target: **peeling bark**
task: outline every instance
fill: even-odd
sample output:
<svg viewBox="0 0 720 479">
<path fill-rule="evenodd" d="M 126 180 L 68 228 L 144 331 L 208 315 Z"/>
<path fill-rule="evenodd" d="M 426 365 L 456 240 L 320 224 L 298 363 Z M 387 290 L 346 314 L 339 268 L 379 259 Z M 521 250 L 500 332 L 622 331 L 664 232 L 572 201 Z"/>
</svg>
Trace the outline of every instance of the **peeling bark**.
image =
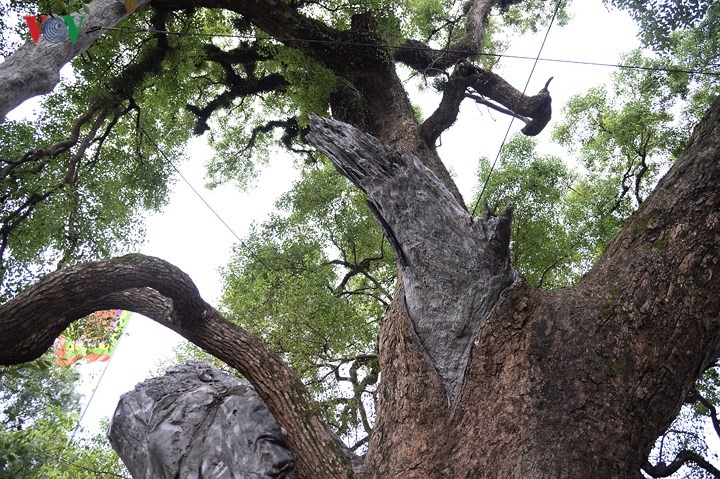
<svg viewBox="0 0 720 479">
<path fill-rule="evenodd" d="M 59 73 L 62 67 L 76 57 L 90 48 L 105 31 L 100 27 L 112 27 L 129 15 L 122 2 L 111 0 L 94 0 L 88 4 L 89 12 L 82 26 L 76 44 L 69 41 L 57 43 L 48 42 L 41 38 L 37 44 L 28 41 L 0 65 L 0 81 L 4 87 L 0 91 L 0 122 L 4 121 L 6 114 L 28 99 L 38 95 L 49 93 L 60 81 Z M 141 8 L 148 4 L 149 0 L 135 0 L 136 8 Z"/>
<path fill-rule="evenodd" d="M 374 212 L 395 248 L 404 287 L 404 300 L 415 331 L 444 385 L 450 404 L 457 397 L 473 340 L 502 290 L 512 282 L 513 274 L 509 259 L 509 249 L 511 211 L 482 220 L 474 220 L 467 211 L 459 206 L 452 195 L 431 171 L 413 156 L 400 154 L 395 150 L 382 145 L 377 139 L 341 122 L 313 117 L 311 121 L 311 133 L 306 136 L 311 144 L 329 156 L 338 170 L 368 195 Z"/>
</svg>

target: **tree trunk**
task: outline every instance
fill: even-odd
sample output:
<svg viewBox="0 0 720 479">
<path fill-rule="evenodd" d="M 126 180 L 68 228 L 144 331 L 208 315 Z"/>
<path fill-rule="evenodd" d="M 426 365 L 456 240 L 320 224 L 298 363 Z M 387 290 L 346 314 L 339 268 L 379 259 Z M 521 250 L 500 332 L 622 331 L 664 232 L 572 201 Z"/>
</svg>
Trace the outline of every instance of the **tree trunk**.
<svg viewBox="0 0 720 479">
<path fill-rule="evenodd" d="M 720 266 L 720 190 L 720 99 L 694 133 L 689 148 L 614 241 L 596 267 L 577 286 L 552 292 L 537 291 L 512 274 L 507 264 L 510 211 L 475 222 L 453 203 L 451 195 L 422 164 L 381 145 L 376 139 L 330 120 L 314 119 L 310 141 L 333 160 L 339 170 L 368 194 L 373 208 L 392 239 L 399 259 L 401 284 L 382 327 L 379 350 L 382 374 L 377 423 L 365 464 L 370 477 L 436 478 L 441 477 L 636 478 L 654 440 L 670 424 L 698 375 L 718 357 Z"/>
<path fill-rule="evenodd" d="M 374 210 L 392 239 L 399 259 L 400 283 L 381 330 L 379 349 L 382 374 L 376 427 L 361 475 L 372 478 L 434 478 L 447 477 L 636 478 L 655 438 L 672 420 L 697 376 L 719 356 L 720 222 L 720 100 L 716 102 L 692 138 L 691 145 L 617 237 L 595 268 L 575 287 L 549 292 L 533 290 L 507 266 L 510 211 L 476 222 L 432 173 L 412 156 L 400 154 L 350 126 L 330 120 L 314 119 L 311 141 L 329 154 L 340 170 L 367 192 Z M 346 456 L 318 420 L 303 389 L 281 361 L 254 337 L 227 323 L 201 299 L 187 276 L 161 261 L 136 255 L 73 267 L 52 274 L 0 308 L 0 364 L 10 364 L 38 357 L 68 323 L 97 309 L 118 307 L 137 311 L 154 318 L 241 370 L 255 387 L 286 434 L 298 465 L 298 478 L 349 477 L 353 474 Z"/>
<path fill-rule="evenodd" d="M 3 80 L 3 87 L 0 91 L 0 124 L 4 121 L 6 114 L 28 99 L 38 95 L 48 93 L 60 82 L 60 69 L 73 59 L 90 48 L 104 32 L 106 28 L 111 28 L 129 15 L 123 3 L 116 0 L 94 0 L 87 5 L 89 11 L 82 25 L 76 42 L 66 41 L 54 43 L 41 38 L 37 44 L 29 41 L 21 47 L 2 63 L 0 63 L 0 76 Z M 150 0 L 135 0 L 136 8 L 143 8 Z"/>
<path fill-rule="evenodd" d="M 356 126 L 314 117 L 309 141 L 329 156 L 339 170 L 367 194 L 372 209 L 392 243 L 398 259 L 399 285 L 380 330 L 379 347 L 381 378 L 376 425 L 362 471 L 355 471 L 332 435 L 324 428 L 302 384 L 266 345 L 226 320 L 201 299 L 188 277 L 160 260 L 134 255 L 60 270 L 0 307 L 0 364 L 12 364 L 38 357 L 70 322 L 98 309 L 123 308 L 152 317 L 244 373 L 286 434 L 300 478 L 499 478 L 636 478 L 654 440 L 670 423 L 698 375 L 719 356 L 720 274 L 720 100 L 716 102 L 694 134 L 687 150 L 626 225 L 594 269 L 576 286 L 551 292 L 535 291 L 511 269 L 508 254 L 512 207 L 498 215 L 487 212 L 481 221 L 469 215 L 453 182 L 436 154 L 433 141 L 453 122 L 464 93 L 482 75 L 464 67 L 455 70 L 438 113 L 419 126 L 389 58 L 364 51 L 360 68 L 349 68 L 352 50 L 346 42 L 343 56 L 326 43 L 304 43 L 292 38 L 348 40 L 343 34 L 301 16 L 283 2 L 234 2 L 211 0 L 204 6 L 228 8 L 249 17 L 257 26 L 317 59 L 347 83 L 333 103 L 338 115 Z M 539 93 L 536 123 L 549 119 L 549 95 Z M 529 98 L 503 93 L 497 103 L 519 109 Z M 364 103 L 365 110 L 339 111 L 348 97 Z M 158 0 L 158 4 L 179 7 L 191 2 Z"/>
</svg>

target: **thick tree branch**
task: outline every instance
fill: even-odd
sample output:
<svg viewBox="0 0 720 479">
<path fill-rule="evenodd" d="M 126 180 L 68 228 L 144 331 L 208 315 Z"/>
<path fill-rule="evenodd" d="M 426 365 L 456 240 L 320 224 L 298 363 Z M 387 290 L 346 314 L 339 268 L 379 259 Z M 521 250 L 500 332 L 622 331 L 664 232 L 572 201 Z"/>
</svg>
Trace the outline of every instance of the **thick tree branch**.
<svg viewBox="0 0 720 479">
<path fill-rule="evenodd" d="M 228 322 L 213 308 L 202 300 L 196 287 L 186 274 L 163 260 L 136 254 L 113 259 L 85 264 L 57 271 L 0 307 L 0 364 L 15 364 L 39 357 L 70 323 L 98 310 L 120 308 L 141 313 L 174 330 L 192 342 L 240 371 L 253 385 L 285 433 L 297 461 L 297 475 L 302 478 L 352 478 L 352 470 L 339 444 L 325 428 L 315 412 L 312 401 L 299 379 L 289 369 L 265 344 L 239 327 Z"/>
<path fill-rule="evenodd" d="M 548 89 L 551 77 L 542 89 L 534 96 L 526 96 L 498 75 L 478 67 L 468 62 L 460 62 L 444 86 L 442 99 L 438 109 L 421 125 L 421 132 L 426 141 L 433 144 L 440 135 L 456 121 L 459 110 L 460 104 L 468 95 L 467 90 L 473 91 L 480 95 L 482 99 L 481 103 L 486 104 L 499 111 L 510 114 L 524 121 L 527 125 L 521 130 L 525 135 L 534 136 L 540 133 L 551 119 L 551 99 Z"/>
<path fill-rule="evenodd" d="M 417 40 L 408 40 L 399 48 L 395 50 L 394 57 L 396 61 L 400 62 L 413 69 L 429 76 L 434 76 L 444 72 L 461 60 L 467 60 L 479 53 L 484 36 L 488 16 L 493 6 L 498 5 L 503 8 L 517 1 L 495 0 L 473 0 L 466 3 L 464 7 L 465 13 L 465 34 L 453 44 L 442 50 L 432 50 L 427 44 Z"/>
<path fill-rule="evenodd" d="M 501 0 L 473 0 L 466 8 L 467 12 L 465 33 L 464 37 L 453 46 L 453 49 L 464 50 L 475 53 L 479 50 L 483 39 L 485 35 L 485 28 L 491 8 L 495 5 L 504 2 Z"/>
<path fill-rule="evenodd" d="M 688 462 L 693 462 L 715 477 L 720 477 L 720 469 L 716 468 L 708 461 L 696 452 L 687 450 L 682 450 L 670 464 L 665 464 L 661 463 L 654 466 L 647 461 L 642 465 L 642 470 L 654 478 L 668 477 L 676 472 Z"/>
<path fill-rule="evenodd" d="M 492 421 L 508 405 L 498 398 L 507 397 L 509 391 L 523 391 L 523 400 L 511 404 L 512 417 L 538 418 L 523 423 L 521 436 L 502 447 L 532 450 L 532 464 L 520 460 L 509 467 L 569 470 L 573 458 L 560 458 L 560 451 L 572 450 L 597 477 L 633 477 L 646 460 L 654 441 L 671 423 L 699 375 L 720 356 L 720 232 L 720 102 L 718 98 L 691 138 L 691 145 L 634 214 L 592 270 L 575 287 L 544 293 L 520 282 L 506 291 L 486 322 L 476 342 L 462 395 L 454 412 L 457 437 L 487 434 L 488 427 L 509 427 Z M 493 456 L 493 444 L 471 451 L 457 443 L 451 452 L 458 459 L 474 454 Z M 600 452 L 585 440 L 592 436 L 603 437 L 604 448 Z M 510 469 L 494 472 L 503 476 L 510 473 Z M 569 477 L 583 476 L 578 470 Z M 606 418 L 600 425 L 596 418 Z"/>
<path fill-rule="evenodd" d="M 530 97 L 526 96 L 498 75 L 469 64 L 464 64 L 460 66 L 464 74 L 470 73 L 470 88 L 478 93 L 507 108 L 524 121 L 527 125 L 520 131 L 528 136 L 535 136 L 539 134 L 551 119 L 551 99 L 548 88 L 552 78 L 548 79 L 543 88 L 535 95 Z"/>
<path fill-rule="evenodd" d="M 122 2 L 111 0 L 94 0 L 88 4 L 89 12 L 82 26 L 76 43 L 69 42 L 53 43 L 41 39 L 37 45 L 30 40 L 0 65 L 0 78 L 4 87 L 0 90 L 0 122 L 4 121 L 5 115 L 26 100 L 34 96 L 50 92 L 60 80 L 59 73 L 63 66 L 77 56 L 91 47 L 104 32 L 101 27 L 112 27 L 129 15 Z M 149 0 L 136 0 L 136 4 L 139 9 L 147 4 Z"/>
</svg>

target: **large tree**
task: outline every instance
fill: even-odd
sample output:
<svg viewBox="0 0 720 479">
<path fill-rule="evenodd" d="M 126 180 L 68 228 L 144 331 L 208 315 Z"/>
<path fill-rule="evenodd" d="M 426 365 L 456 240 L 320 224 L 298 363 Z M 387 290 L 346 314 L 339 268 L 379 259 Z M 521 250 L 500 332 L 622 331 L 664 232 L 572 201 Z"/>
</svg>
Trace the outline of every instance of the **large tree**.
<svg viewBox="0 0 720 479">
<path fill-rule="evenodd" d="M 357 8 L 334 2 L 262 0 L 242 2 L 157 0 L 127 20 L 148 34 L 138 39 L 124 31 L 110 31 L 73 64 L 83 81 L 60 91 L 58 100 L 86 106 L 43 121 L 52 136 L 43 144 L 42 130 L 14 122 L 5 130 L 16 142 L 4 152 L 2 178 L 7 185 L 0 252 L 4 276 L 18 251 L 29 265 L 33 251 L 46 252 L 62 267 L 31 286 L 32 274 L 14 276 L 4 295 L 14 295 L 0 309 L 0 364 L 16 364 L 40 356 L 69 323 L 99 309 L 120 308 L 139 312 L 171 328 L 242 373 L 253 384 L 286 435 L 300 478 L 377 477 L 638 477 L 654 441 L 676 415 L 700 374 L 720 356 L 720 247 L 720 163 L 720 101 L 715 101 L 668 173 L 624 225 L 597 263 L 576 285 L 548 292 L 529 285 L 512 267 L 510 249 L 513 206 L 473 217 L 435 149 L 439 136 L 455 122 L 462 100 L 469 99 L 522 119 L 525 135 L 538 135 L 551 118 L 549 86 L 527 97 L 477 60 L 489 43 L 488 30 L 499 26 L 498 10 L 525 28 L 535 27 L 534 20 L 553 17 L 561 3 L 527 1 L 413 2 L 367 2 Z M 363 193 L 384 237 L 396 256 L 397 283 L 380 324 L 376 356 L 380 376 L 376 419 L 362 468 L 354 469 L 326 426 L 306 387 L 277 352 L 205 302 L 188 276 L 163 260 L 135 254 L 85 263 L 95 239 L 87 224 L 131 223 L 135 208 L 163 203 L 155 187 L 166 183 L 168 168 L 162 160 L 162 148 L 177 148 L 192 128 L 196 134 L 212 128 L 220 152 L 211 169 L 217 179 L 248 180 L 253 160 L 279 128 L 282 144 L 315 162 L 310 146 L 327 155 L 336 169 Z M 397 72 L 400 66 L 436 79 L 443 96 L 434 114 L 419 120 Z M 115 170 L 136 183 L 136 194 L 114 194 L 101 180 Z M 166 30 L 205 33 L 210 26 L 236 36 L 234 41 L 212 43 L 201 36 L 168 36 Z M 42 219 L 58 223 L 46 243 L 26 241 Z M 344 259 L 347 277 L 373 278 L 363 261 Z M 119 21 L 127 12 L 119 2 L 110 9 L 107 22 Z M 24 94 L 10 91 L 24 81 L 8 82 L 9 110 Z M 97 218 L 98 205 L 107 204 L 121 219 Z M 22 56 L 6 62 L 12 75 L 24 71 Z M 98 247 L 99 254 L 113 253 L 112 247 Z M 89 10 L 110 2 L 95 0 Z"/>
</svg>

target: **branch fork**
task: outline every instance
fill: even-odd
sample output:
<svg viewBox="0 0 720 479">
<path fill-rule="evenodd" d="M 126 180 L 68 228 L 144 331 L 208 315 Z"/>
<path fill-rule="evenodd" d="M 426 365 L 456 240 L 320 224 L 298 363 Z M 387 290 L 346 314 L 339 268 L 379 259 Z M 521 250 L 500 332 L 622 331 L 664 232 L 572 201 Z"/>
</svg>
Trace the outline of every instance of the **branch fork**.
<svg viewBox="0 0 720 479">
<path fill-rule="evenodd" d="M 502 113 L 518 118 L 527 125 L 520 131 L 527 136 L 537 136 L 551 120 L 552 112 L 551 105 L 552 101 L 548 88 L 553 77 L 547 80 L 544 86 L 536 95 L 526 96 L 497 74 L 479 67 L 465 60 L 461 60 L 445 85 L 440 106 L 422 125 L 422 132 L 426 140 L 433 145 L 436 139 L 457 120 L 460 104 L 466 97 Z"/>
</svg>

